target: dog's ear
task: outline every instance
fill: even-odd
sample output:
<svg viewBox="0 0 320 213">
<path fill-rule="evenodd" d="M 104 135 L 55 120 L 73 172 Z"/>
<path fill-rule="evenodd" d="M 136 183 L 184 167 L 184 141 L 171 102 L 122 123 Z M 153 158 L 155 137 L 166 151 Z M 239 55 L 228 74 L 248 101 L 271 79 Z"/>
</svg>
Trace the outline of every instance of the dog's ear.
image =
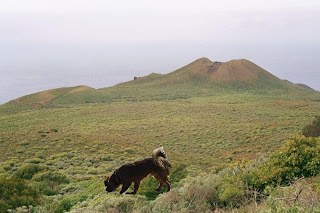
<svg viewBox="0 0 320 213">
<path fill-rule="evenodd" d="M 104 179 L 107 181 L 111 180 L 110 179 L 110 176 L 109 176 Z"/>
</svg>

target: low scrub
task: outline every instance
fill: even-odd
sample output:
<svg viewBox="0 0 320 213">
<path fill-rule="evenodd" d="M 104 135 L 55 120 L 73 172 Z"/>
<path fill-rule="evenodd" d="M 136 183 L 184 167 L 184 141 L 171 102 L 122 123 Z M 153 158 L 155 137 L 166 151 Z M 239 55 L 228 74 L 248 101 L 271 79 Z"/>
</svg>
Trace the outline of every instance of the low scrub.
<svg viewBox="0 0 320 213">
<path fill-rule="evenodd" d="M 320 139 L 312 138 L 308 138 L 303 137 L 299 138 L 295 138 L 291 140 L 287 141 L 286 145 L 278 151 L 271 155 L 268 161 L 260 166 L 256 171 L 256 187 L 262 190 L 268 185 L 276 186 L 277 185 L 289 184 L 294 178 L 305 177 L 309 177 L 314 176 L 320 173 Z"/>
<path fill-rule="evenodd" d="M 34 175 L 39 172 L 47 169 L 47 167 L 35 164 L 25 164 L 18 168 L 14 175 L 18 178 L 25 179 L 31 179 L 33 176 Z"/>
<path fill-rule="evenodd" d="M 316 116 L 315 120 L 311 123 L 313 124 L 308 125 L 305 127 L 304 127 L 303 131 L 303 135 L 307 137 L 319 137 L 320 135 L 320 116 Z"/>
<path fill-rule="evenodd" d="M 7 209 L 14 209 L 18 207 L 23 206 L 35 205 L 39 204 L 42 196 L 38 190 L 32 187 L 27 185 L 27 184 L 24 180 L 17 178 L 0 178 L 0 212 L 7 212 Z"/>
<path fill-rule="evenodd" d="M 65 211 L 69 211 L 72 207 L 73 206 L 79 202 L 81 202 L 87 199 L 87 197 L 86 195 L 78 194 L 74 194 L 65 197 L 59 202 L 54 212 L 57 213 L 61 213 Z"/>
<path fill-rule="evenodd" d="M 242 163 L 193 177 L 187 177 L 186 165 L 174 163 L 170 178 L 172 185 L 171 191 L 167 193 L 159 193 L 154 190 L 158 184 L 150 177 L 146 178 L 141 185 L 138 195 L 134 196 L 113 194 L 108 194 L 104 191 L 103 182 L 94 180 L 83 181 L 64 185 L 64 189 L 55 190 L 48 183 L 53 183 L 57 185 L 68 183 L 66 176 L 56 171 L 48 171 L 39 165 L 33 164 L 24 165 L 17 170 L 14 175 L 20 174 L 25 179 L 29 178 L 44 195 L 53 195 L 52 208 L 54 212 L 62 212 L 74 210 L 74 212 L 143 212 L 147 213 L 160 212 L 227 212 L 236 210 L 240 212 L 266 212 L 315 212 L 320 210 L 319 198 L 320 194 L 320 138 L 302 137 L 288 140 L 284 146 L 269 156 L 269 159 Z M 9 205 L 0 199 L 0 208 L 9 208 Z M 29 202 L 28 204 L 34 205 L 38 204 Z"/>
<path fill-rule="evenodd" d="M 158 212 L 209 212 L 220 211 L 227 212 L 237 210 L 245 212 L 260 211 L 267 210 L 273 212 L 287 212 L 286 208 L 292 212 L 307 211 L 312 212 L 319 209 L 318 180 L 312 187 L 303 177 L 312 177 L 319 174 L 320 169 L 318 165 L 320 153 L 319 139 L 302 137 L 289 140 L 283 148 L 271 155 L 267 161 L 255 161 L 251 164 L 234 166 L 226 168 L 218 172 L 186 178 L 178 182 L 172 184 L 172 191 L 158 195 L 154 201 L 149 199 L 144 202 L 137 203 L 138 198 L 126 196 L 116 197 L 112 196 L 105 199 L 99 208 L 99 211 L 116 212 L 145 212 L 149 213 Z M 149 195 L 144 193 L 154 190 L 148 181 L 143 183 L 147 188 L 142 187 L 140 192 L 148 197 Z M 92 210 L 97 208 L 86 207 L 86 211 Z"/>
<path fill-rule="evenodd" d="M 44 171 L 46 172 L 39 173 L 35 175 L 34 175 L 32 179 L 36 181 L 51 181 L 60 184 L 65 183 L 69 183 L 69 181 L 65 175 L 59 172 L 53 171 Z"/>
</svg>

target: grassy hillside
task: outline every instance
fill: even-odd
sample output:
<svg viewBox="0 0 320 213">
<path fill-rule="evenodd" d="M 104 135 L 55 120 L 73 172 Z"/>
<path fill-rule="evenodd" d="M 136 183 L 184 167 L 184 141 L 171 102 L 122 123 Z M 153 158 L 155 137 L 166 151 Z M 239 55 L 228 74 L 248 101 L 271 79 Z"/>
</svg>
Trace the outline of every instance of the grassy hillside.
<svg viewBox="0 0 320 213">
<path fill-rule="evenodd" d="M 118 86 L 127 86 L 129 85 L 134 86 L 143 85 L 144 87 L 165 86 L 198 86 L 215 88 L 219 86 L 226 87 L 234 85 L 235 87 L 240 81 L 241 83 L 253 86 L 259 86 L 278 85 L 278 87 L 285 87 L 284 83 L 279 79 L 253 63 L 244 59 L 236 60 L 232 60 L 224 63 L 220 62 L 212 62 L 206 58 L 201 58 L 175 71 L 165 75 L 160 75 L 152 74 L 148 76 L 134 80 L 130 82 L 121 84 Z"/>
<path fill-rule="evenodd" d="M 76 104 L 83 103 L 88 103 L 93 102 L 98 100 L 97 97 L 99 96 L 99 92 L 95 89 L 90 87 L 84 86 L 78 86 L 74 87 L 68 87 L 55 89 L 44 91 L 30 95 L 24 96 L 13 101 L 13 103 L 29 104 L 30 105 L 34 108 L 46 105 L 72 103 Z"/>
<path fill-rule="evenodd" d="M 98 153 L 102 155 L 124 155 L 114 151 L 129 147 L 134 150 L 141 150 L 137 153 L 129 151 L 129 159 L 137 159 L 141 156 L 148 156 L 151 149 L 163 144 L 180 162 L 184 155 L 189 155 L 185 162 L 199 162 L 193 166 L 206 168 L 216 166 L 228 159 L 238 160 L 246 157 L 251 159 L 256 157 L 258 152 L 264 153 L 271 148 L 281 145 L 282 141 L 295 134 L 314 117 L 320 108 L 319 102 L 311 100 L 279 99 L 273 99 L 269 97 L 245 94 L 234 94 L 234 95 L 205 98 L 193 98 L 189 100 L 133 102 L 102 104 L 88 104 L 63 107 L 34 109 L 13 114 L 2 114 L 0 120 L 2 124 L 1 131 L 2 141 L 0 145 L 5 154 L 0 157 L 4 161 L 8 156 L 17 157 L 24 161 L 38 151 L 46 157 L 64 150 L 88 154 L 94 156 Z M 126 156 L 127 151 L 123 151 Z M 47 151 L 43 150 L 45 146 Z"/>
<path fill-rule="evenodd" d="M 0 178 L 16 177 L 26 179 L 24 184 L 37 188 L 45 196 L 39 208 L 46 212 L 63 212 L 63 210 L 81 209 L 84 205 L 93 211 L 102 201 L 131 203 L 148 203 L 149 198 L 155 198 L 158 194 L 152 194 L 155 181 L 149 178 L 142 182 L 140 195 L 134 198 L 120 197 L 115 194 L 106 194 L 100 176 L 109 174 L 124 163 L 141 159 L 150 156 L 153 149 L 163 145 L 173 165 L 171 180 L 175 183 L 172 190 L 178 190 L 182 185 L 177 182 L 186 176 L 197 179 L 199 175 L 217 172 L 226 167 L 240 163 L 249 164 L 254 160 L 268 155 L 283 145 L 289 137 L 301 135 L 302 128 L 311 122 L 320 111 L 320 92 L 302 88 L 281 80 L 246 60 L 239 60 L 222 63 L 216 63 L 203 58 L 167 75 L 154 74 L 109 88 L 95 89 L 83 86 L 51 90 L 25 96 L 0 106 L 0 149 L 3 153 L 0 157 Z M 23 175 L 31 173 L 30 179 Z M 39 197 L 29 203 L 38 202 Z M 161 204 L 152 203 L 156 206 Z"/>
<path fill-rule="evenodd" d="M 264 95 L 266 99 L 271 96 L 274 97 L 285 98 L 289 96 L 301 97 L 313 95 L 317 96 L 318 92 L 294 84 L 288 81 L 281 80 L 257 65 L 245 59 L 233 60 L 224 63 L 220 62 L 212 62 L 206 58 L 201 58 L 177 70 L 167 74 L 157 74 L 153 73 L 147 76 L 138 78 L 134 80 L 116 85 L 116 86 L 98 89 L 85 86 L 81 86 L 65 88 L 61 88 L 44 91 L 19 98 L 1 106 L 3 112 L 5 108 L 9 111 L 18 111 L 24 108 L 50 107 L 71 104 L 98 103 L 106 103 L 128 101 L 174 100 L 181 99 L 186 99 L 196 97 L 225 96 L 232 94 L 243 93 L 248 93 L 252 95 Z"/>
<path fill-rule="evenodd" d="M 298 83 L 296 85 L 301 87 L 304 88 L 308 89 L 313 90 L 312 88 L 304 84 Z"/>
<path fill-rule="evenodd" d="M 267 96 L 277 96 L 286 95 L 303 96 L 313 93 L 288 81 L 281 80 L 255 64 L 245 59 L 233 60 L 224 63 L 218 62 L 212 62 L 206 58 L 201 58 L 173 72 L 163 75 L 154 73 L 147 76 L 143 77 L 111 87 L 99 89 L 105 96 L 105 100 L 121 101 L 128 100 L 133 101 L 156 100 L 166 100 L 185 99 L 195 97 L 204 97 L 220 95 L 227 95 L 231 93 L 244 92 L 248 92 L 251 94 L 264 94 Z"/>
</svg>

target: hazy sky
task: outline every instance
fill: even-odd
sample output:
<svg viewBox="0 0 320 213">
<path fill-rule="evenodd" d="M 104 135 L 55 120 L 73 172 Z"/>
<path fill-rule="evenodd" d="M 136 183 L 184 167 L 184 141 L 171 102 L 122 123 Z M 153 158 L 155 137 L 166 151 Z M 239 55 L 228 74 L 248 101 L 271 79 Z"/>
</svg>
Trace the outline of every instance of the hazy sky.
<svg viewBox="0 0 320 213">
<path fill-rule="evenodd" d="M 280 78 L 307 84 L 320 91 L 320 0 L 271 0 L 267 1 L 253 0 L 226 0 L 222 1 L 206 0 L 157 0 L 114 0 L 0 0 L 0 104 L 26 94 L 57 87 L 83 84 L 97 88 L 111 86 L 120 82 L 130 80 L 135 76 L 143 76 L 152 72 L 168 73 L 200 57 L 205 56 L 212 60 L 226 61 L 238 58 L 247 58 Z"/>
</svg>

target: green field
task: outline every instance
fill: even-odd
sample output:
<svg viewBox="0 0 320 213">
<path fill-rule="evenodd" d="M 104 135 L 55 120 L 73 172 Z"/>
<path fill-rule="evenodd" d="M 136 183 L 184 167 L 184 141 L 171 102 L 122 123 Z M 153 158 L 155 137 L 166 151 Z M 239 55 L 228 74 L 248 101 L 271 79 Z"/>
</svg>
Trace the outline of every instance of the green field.
<svg viewBox="0 0 320 213">
<path fill-rule="evenodd" d="M 104 169 L 119 165 L 125 162 L 150 156 L 151 151 L 158 146 L 164 146 L 172 162 L 186 161 L 195 170 L 200 169 L 206 171 L 220 165 L 244 159 L 254 159 L 271 149 L 281 146 L 283 142 L 292 136 L 300 134 L 302 128 L 309 123 L 320 110 L 319 102 L 310 100 L 272 99 L 265 100 L 257 96 L 251 97 L 243 94 L 232 96 L 193 98 L 184 100 L 133 102 L 125 102 L 105 104 L 89 104 L 28 110 L 18 113 L 1 115 L 1 142 L 0 147 L 4 154 L 0 157 L 2 161 L 12 158 L 17 158 L 21 162 L 38 155 L 45 159 L 53 158 L 60 153 L 68 152 L 72 157 L 66 162 L 59 162 L 65 171 L 72 170 L 74 166 L 70 167 L 70 162 L 79 160 L 79 155 L 86 161 L 102 158 L 108 156 L 117 162 L 103 162 L 94 160 L 93 167 Z M 81 169 L 88 170 L 87 166 Z"/>
<path fill-rule="evenodd" d="M 302 135 L 302 128 L 311 122 L 320 111 L 320 93 L 315 91 L 299 87 L 285 81 L 259 73 L 257 79 L 241 81 L 215 82 L 208 81 L 208 73 L 194 77 L 194 69 L 187 67 L 167 75 L 153 75 L 110 88 L 96 89 L 83 86 L 46 91 L 23 97 L 0 106 L 0 177 L 9 178 L 16 175 L 24 166 L 33 165 L 39 166 L 38 177 L 34 176 L 25 180 L 27 184 L 38 187 L 45 196 L 36 210 L 40 212 L 63 212 L 63 210 L 76 210 L 86 207 L 86 211 L 108 212 L 100 208 L 102 200 L 106 202 L 139 203 L 148 206 L 149 199 L 154 199 L 157 194 L 145 197 L 156 183 L 150 178 L 142 182 L 140 195 L 136 197 L 128 197 L 105 193 L 101 176 L 112 174 L 113 170 L 125 163 L 151 156 L 152 150 L 163 145 L 173 167 L 173 188 L 179 188 L 179 182 L 187 173 L 188 178 L 197 177 L 201 174 L 211 174 L 229 166 L 240 163 L 249 164 L 255 160 L 267 156 L 284 145 L 286 141 L 292 137 Z M 56 183 L 52 180 L 47 180 L 44 172 L 57 172 L 69 181 Z M 197 70 L 202 70 L 202 67 L 196 64 Z M 178 83 L 171 79 L 180 79 Z M 268 84 L 273 80 L 273 84 Z"/>
</svg>

